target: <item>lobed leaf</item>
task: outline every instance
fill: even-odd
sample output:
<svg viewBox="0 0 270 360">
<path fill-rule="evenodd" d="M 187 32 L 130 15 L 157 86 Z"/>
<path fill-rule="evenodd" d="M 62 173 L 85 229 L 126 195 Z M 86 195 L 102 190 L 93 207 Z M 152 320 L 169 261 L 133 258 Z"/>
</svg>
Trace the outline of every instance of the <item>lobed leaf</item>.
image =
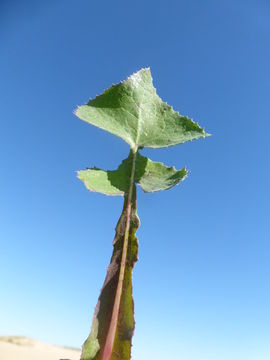
<svg viewBox="0 0 270 360">
<path fill-rule="evenodd" d="M 136 166 L 135 177 L 135 181 L 140 185 L 144 192 L 155 192 L 169 189 L 176 185 L 187 177 L 188 172 L 185 167 L 178 171 L 173 167 L 166 167 L 163 163 L 159 162 L 154 162 L 148 158 L 141 156 L 138 152 L 137 157 L 138 163 L 145 163 L 144 167 Z M 141 172 L 143 167 L 143 173 Z"/>
<path fill-rule="evenodd" d="M 145 192 L 154 192 L 168 189 L 176 185 L 181 181 L 184 180 L 188 173 L 186 169 L 177 170 L 173 167 L 168 167 L 160 162 L 155 162 L 146 157 L 142 156 L 137 151 L 136 160 L 135 175 L 134 179 L 135 183 L 138 183 Z M 111 171 L 106 171 L 96 168 L 78 171 L 78 178 L 83 181 L 88 190 L 102 193 L 108 195 L 123 195 L 128 192 L 130 178 L 129 178 L 131 162 L 131 154 L 129 157 L 123 161 L 117 170 Z"/>
<path fill-rule="evenodd" d="M 113 86 L 97 97 L 86 104 L 77 108 L 75 113 L 80 119 L 120 137 L 128 143 L 131 148 L 135 149 L 139 146 L 157 148 L 171 146 L 195 139 L 208 136 L 202 128 L 196 123 L 187 117 L 181 115 L 175 111 L 157 95 L 156 90 L 153 85 L 150 69 L 146 68 L 135 73 L 122 82 Z"/>
<path fill-rule="evenodd" d="M 181 115 L 160 99 L 153 85 L 150 69 L 142 69 L 121 83 L 114 85 L 99 96 L 82 106 L 78 107 L 75 113 L 80 119 L 118 136 L 127 142 L 131 148 L 128 158 L 123 161 L 117 170 L 107 171 L 96 168 L 87 169 L 78 172 L 78 178 L 83 181 L 87 189 L 109 195 L 124 195 L 125 199 L 122 213 L 116 228 L 113 254 L 95 311 L 90 334 L 83 346 L 81 360 L 130 360 L 131 352 L 131 341 L 134 329 L 134 323 L 132 289 L 132 269 L 137 259 L 138 245 L 135 234 L 139 224 L 136 201 L 136 182 L 146 192 L 153 192 L 168 189 L 176 185 L 186 177 L 188 172 L 185 168 L 178 170 L 140 155 L 138 149 L 145 147 L 157 148 L 171 146 L 195 139 L 209 136 L 199 125 L 187 117 Z"/>
</svg>

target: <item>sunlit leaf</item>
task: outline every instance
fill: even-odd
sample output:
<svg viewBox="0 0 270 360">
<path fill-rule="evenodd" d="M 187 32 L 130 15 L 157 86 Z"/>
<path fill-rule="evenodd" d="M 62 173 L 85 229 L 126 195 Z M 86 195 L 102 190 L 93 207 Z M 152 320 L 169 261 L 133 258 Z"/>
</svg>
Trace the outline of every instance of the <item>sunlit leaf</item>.
<svg viewBox="0 0 270 360">
<path fill-rule="evenodd" d="M 111 87 L 102 94 L 91 100 L 85 105 L 78 107 L 75 113 L 79 118 L 87 122 L 110 132 L 122 138 L 133 148 L 140 146 L 156 148 L 165 147 L 182 143 L 191 140 L 208 136 L 205 132 L 197 123 L 173 110 L 171 106 L 161 100 L 157 94 L 152 82 L 150 69 L 146 68 L 135 73 L 122 82 Z"/>
<path fill-rule="evenodd" d="M 137 216 L 136 191 L 136 184 L 140 185 L 144 192 L 153 192 L 169 189 L 176 185 L 186 177 L 188 172 L 185 167 L 178 171 L 173 167 L 168 167 L 159 162 L 155 162 L 141 155 L 137 150 L 146 147 L 158 148 L 170 146 L 209 136 L 197 123 L 173 110 L 169 105 L 161 100 L 153 86 L 150 69 L 142 69 L 117 85 L 113 85 L 101 95 L 90 101 L 85 105 L 78 107 L 75 113 L 80 119 L 118 136 L 125 140 L 130 146 L 130 154 L 116 170 L 103 170 L 94 168 L 78 171 L 78 178 L 83 181 L 88 190 L 109 195 L 124 195 L 125 200 L 123 210 L 116 229 L 113 254 L 95 311 L 90 334 L 83 346 L 81 360 L 131 360 L 131 342 L 134 329 L 134 322 L 132 290 L 132 269 L 137 259 L 138 247 L 137 239 L 135 234 L 140 222 Z"/>
</svg>

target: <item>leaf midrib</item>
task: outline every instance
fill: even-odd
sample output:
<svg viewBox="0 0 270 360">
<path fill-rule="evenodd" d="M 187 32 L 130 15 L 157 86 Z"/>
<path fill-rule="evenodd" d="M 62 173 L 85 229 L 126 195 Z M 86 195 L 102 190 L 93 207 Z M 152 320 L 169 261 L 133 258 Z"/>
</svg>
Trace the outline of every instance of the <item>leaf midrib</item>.
<svg viewBox="0 0 270 360">
<path fill-rule="evenodd" d="M 125 272 L 127 255 L 129 234 L 131 217 L 131 206 L 135 176 L 136 162 L 137 152 L 139 144 L 140 129 L 141 117 L 141 104 L 138 104 L 135 102 L 138 112 L 136 132 L 136 137 L 134 147 L 131 148 L 133 155 L 130 177 L 129 187 L 127 197 L 128 195 L 127 204 L 126 223 L 124 236 L 123 247 L 120 270 L 119 275 L 117 287 L 111 320 L 105 344 L 104 349 L 102 356 L 102 360 L 109 360 L 113 349 L 114 342 L 119 315 L 120 305 L 122 295 L 124 278 Z M 141 98 L 143 98 L 145 91 L 144 91 Z"/>
</svg>

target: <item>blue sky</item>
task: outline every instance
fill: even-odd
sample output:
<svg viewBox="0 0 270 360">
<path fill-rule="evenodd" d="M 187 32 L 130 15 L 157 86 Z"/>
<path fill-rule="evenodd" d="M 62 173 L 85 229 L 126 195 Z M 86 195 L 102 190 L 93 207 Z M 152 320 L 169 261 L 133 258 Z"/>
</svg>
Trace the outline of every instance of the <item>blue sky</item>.
<svg viewBox="0 0 270 360">
<path fill-rule="evenodd" d="M 85 1 L 12 1 L 0 2 L 0 94 L 1 110 L 0 153 L 1 166 L 0 237 L 1 244 L 0 261 L 0 334 L 14 334 L 30 336 L 53 343 L 80 346 L 88 334 L 94 309 L 110 258 L 115 225 L 120 214 L 123 199 L 88 192 L 76 177 L 76 171 L 93 165 L 106 169 L 114 169 L 128 153 L 128 146 L 120 139 L 80 121 L 73 114 L 74 108 L 142 67 L 150 66 L 159 95 L 181 113 L 190 116 L 214 136 L 209 138 L 165 149 L 142 151 L 154 160 L 179 167 L 186 165 L 190 172 L 188 179 L 174 189 L 154 194 L 138 193 L 138 211 L 141 221 L 139 232 L 139 260 L 134 271 L 134 290 L 136 325 L 133 350 L 133 360 L 165 359 L 190 360 L 265 360 L 270 358 L 270 332 L 269 191 L 270 71 L 270 4 L 267 0 L 225 1 Z"/>
</svg>

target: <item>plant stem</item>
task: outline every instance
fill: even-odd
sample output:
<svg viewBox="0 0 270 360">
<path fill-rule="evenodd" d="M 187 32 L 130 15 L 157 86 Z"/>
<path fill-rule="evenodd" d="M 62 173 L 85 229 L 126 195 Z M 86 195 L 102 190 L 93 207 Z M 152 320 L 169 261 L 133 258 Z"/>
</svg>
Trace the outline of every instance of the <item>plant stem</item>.
<svg viewBox="0 0 270 360">
<path fill-rule="evenodd" d="M 106 340 L 104 350 L 102 356 L 102 360 L 110 360 L 112 352 L 116 331 L 121 299 L 126 264 L 128 244 L 130 225 L 131 211 L 133 191 L 136 162 L 137 147 L 132 151 L 133 155 L 132 163 L 130 180 L 128 194 L 126 212 L 126 220 L 124 238 L 123 247 L 119 277 L 113 309 L 112 316 L 109 329 Z"/>
</svg>

